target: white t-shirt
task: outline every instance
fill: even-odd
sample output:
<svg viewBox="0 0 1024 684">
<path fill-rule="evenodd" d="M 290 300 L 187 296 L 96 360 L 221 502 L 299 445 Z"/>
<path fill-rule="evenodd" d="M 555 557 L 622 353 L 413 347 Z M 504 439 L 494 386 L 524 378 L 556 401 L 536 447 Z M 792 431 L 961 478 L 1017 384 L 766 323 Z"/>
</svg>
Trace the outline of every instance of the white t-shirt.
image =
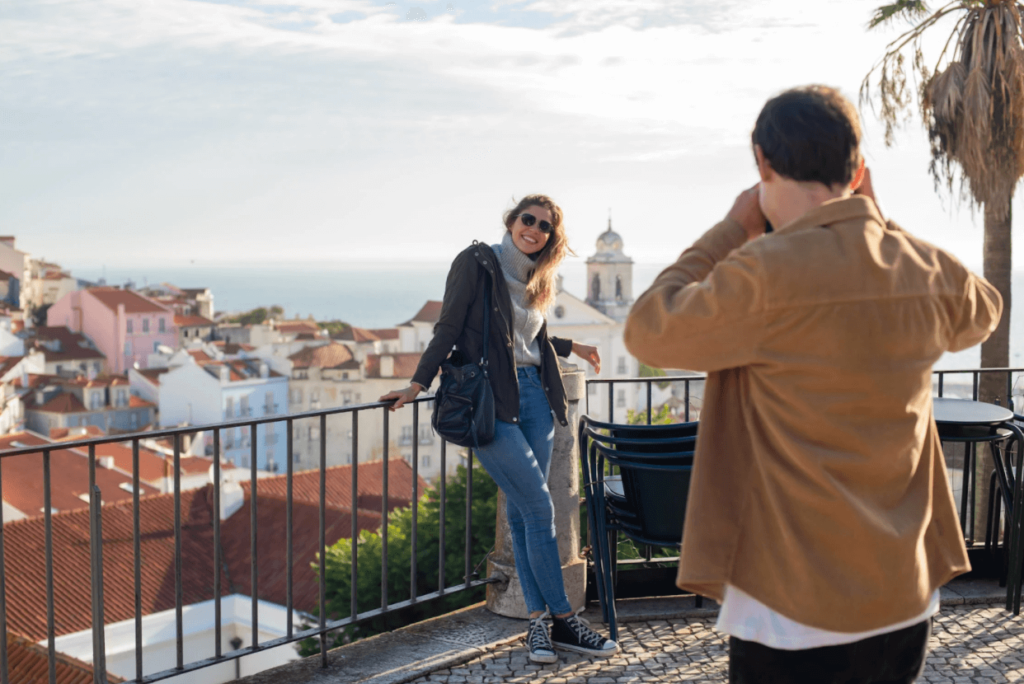
<svg viewBox="0 0 1024 684">
<path fill-rule="evenodd" d="M 716 625 L 716 630 L 745 641 L 756 642 L 775 649 L 786 650 L 799 650 L 852 643 L 871 637 L 900 630 L 925 621 L 936 614 L 940 607 L 940 591 L 935 591 L 926 610 L 920 615 L 893 625 L 864 632 L 853 633 L 835 632 L 810 627 L 794 621 L 779 614 L 736 587 L 726 584 L 723 600 Z"/>
</svg>

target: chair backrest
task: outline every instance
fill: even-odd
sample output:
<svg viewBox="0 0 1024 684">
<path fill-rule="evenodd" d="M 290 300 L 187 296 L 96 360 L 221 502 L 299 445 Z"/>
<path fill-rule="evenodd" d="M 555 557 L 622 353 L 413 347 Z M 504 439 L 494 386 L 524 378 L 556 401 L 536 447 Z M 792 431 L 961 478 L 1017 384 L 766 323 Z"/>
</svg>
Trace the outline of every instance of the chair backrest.
<svg viewBox="0 0 1024 684">
<path fill-rule="evenodd" d="M 677 546 L 682 538 L 683 525 L 686 515 L 686 503 L 689 498 L 690 476 L 693 469 L 693 437 L 679 437 L 674 448 L 671 443 L 657 443 L 657 454 L 650 454 L 635 446 L 624 448 L 622 444 L 611 444 L 612 439 L 596 437 L 594 444 L 597 454 L 617 469 L 622 477 L 625 501 L 616 502 L 616 506 L 621 507 L 630 513 L 638 526 L 622 530 L 630 537 L 654 546 Z"/>
</svg>

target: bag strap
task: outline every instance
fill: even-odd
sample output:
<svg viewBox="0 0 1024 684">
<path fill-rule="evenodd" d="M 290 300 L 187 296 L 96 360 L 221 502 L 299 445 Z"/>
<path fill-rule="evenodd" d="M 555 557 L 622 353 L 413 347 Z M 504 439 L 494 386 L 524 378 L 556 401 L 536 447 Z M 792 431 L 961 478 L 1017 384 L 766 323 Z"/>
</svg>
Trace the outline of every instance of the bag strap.
<svg viewBox="0 0 1024 684">
<path fill-rule="evenodd" d="M 480 365 L 485 376 L 487 375 L 488 355 L 490 328 L 490 321 L 492 286 L 490 274 L 488 273 L 485 285 L 484 304 L 483 331 L 483 350 Z"/>
</svg>

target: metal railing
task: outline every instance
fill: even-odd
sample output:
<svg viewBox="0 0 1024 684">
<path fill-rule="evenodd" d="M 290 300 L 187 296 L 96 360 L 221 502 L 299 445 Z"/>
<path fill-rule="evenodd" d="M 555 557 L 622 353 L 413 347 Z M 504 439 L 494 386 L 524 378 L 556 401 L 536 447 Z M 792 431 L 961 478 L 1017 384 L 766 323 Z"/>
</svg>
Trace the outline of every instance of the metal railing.
<svg viewBox="0 0 1024 684">
<path fill-rule="evenodd" d="M 987 368 L 979 369 L 933 370 L 933 392 L 936 397 L 947 397 L 952 389 L 956 398 L 979 401 L 982 376 L 994 374 L 1005 375 L 1005 404 L 1015 414 L 1014 422 L 1024 426 L 1024 391 L 1015 397 L 1014 392 L 1016 383 L 1024 372 L 1024 368 Z M 607 386 L 607 422 L 615 423 L 617 403 L 614 386 L 623 384 L 644 385 L 646 392 L 646 424 L 651 425 L 653 416 L 652 385 L 684 383 L 682 417 L 684 421 L 698 420 L 700 408 L 693 406 L 698 397 L 693 391 L 692 384 L 700 383 L 699 404 L 703 404 L 703 385 L 707 375 L 694 373 L 689 375 L 649 377 L 641 378 L 587 379 L 587 413 L 590 413 L 591 387 Z M 958 498 L 962 527 L 968 543 L 974 543 L 975 507 L 977 483 L 973 471 L 976 460 L 976 444 L 965 444 L 963 458 L 949 462 L 949 485 Z M 968 376 L 969 383 L 949 383 L 950 376 Z M 1019 402 L 1022 410 L 1016 410 Z"/>
<path fill-rule="evenodd" d="M 183 427 L 18 448 L 0 451 L 0 500 L 3 495 L 3 461 L 10 457 L 39 454 L 43 464 L 47 652 L 48 656 L 48 682 L 55 684 L 57 659 L 54 590 L 54 542 L 51 499 L 51 452 L 73 449 L 88 449 L 89 473 L 93 660 L 95 683 L 106 682 L 102 544 L 102 497 L 96 483 L 97 445 L 131 442 L 132 453 L 132 534 L 134 573 L 135 683 L 155 682 L 310 638 L 319 638 L 321 666 L 328 667 L 327 634 L 428 601 L 498 581 L 479 578 L 471 556 L 472 542 L 473 455 L 471 449 L 466 462 L 464 582 L 446 587 L 446 511 L 447 441 L 441 440 L 439 480 L 439 532 L 438 583 L 436 591 L 419 595 L 417 566 L 419 479 L 418 441 L 412 443 L 411 540 L 410 596 L 396 601 L 388 593 L 388 521 L 391 507 L 388 482 L 390 402 L 377 402 L 271 417 L 241 419 L 208 425 Z M 259 547 L 257 540 L 258 483 L 257 470 L 259 440 L 250 439 L 250 531 L 251 645 L 222 653 L 221 569 L 223 565 L 221 538 L 221 487 L 213 486 L 212 519 L 213 545 L 214 657 L 186 663 L 184 650 L 181 470 L 182 435 L 213 432 L 213 483 L 221 483 L 221 432 L 245 426 L 254 432 L 258 426 L 285 422 L 287 451 L 286 492 L 286 636 L 261 642 L 259 634 Z M 360 612 L 358 602 L 359 458 L 351 460 L 351 589 L 349 617 L 328 620 L 325 564 L 327 517 L 327 417 L 346 413 L 351 418 L 350 453 L 359 454 L 359 416 L 372 411 L 382 411 L 381 575 L 381 607 Z M 143 616 L 139 460 L 140 441 L 161 438 L 173 439 L 173 472 L 174 595 L 176 667 L 144 676 Z M 293 624 L 293 437 L 295 420 L 319 420 L 319 486 L 318 601 L 315 627 L 297 631 Z M 0 510 L 0 632 L 7 634 L 7 567 L 4 554 L 3 514 Z M 10 683 L 7 640 L 0 640 L 0 682 Z M 419 431 L 421 405 L 433 401 L 432 395 L 411 402 L 415 435 Z"/>
</svg>

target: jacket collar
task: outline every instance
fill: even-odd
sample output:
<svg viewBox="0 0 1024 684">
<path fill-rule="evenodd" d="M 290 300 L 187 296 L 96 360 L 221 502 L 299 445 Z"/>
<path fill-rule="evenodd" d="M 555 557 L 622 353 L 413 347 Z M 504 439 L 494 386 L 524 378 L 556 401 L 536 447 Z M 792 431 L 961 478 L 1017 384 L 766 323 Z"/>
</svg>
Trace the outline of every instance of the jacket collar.
<svg viewBox="0 0 1024 684">
<path fill-rule="evenodd" d="M 820 205 L 775 231 L 777 233 L 786 233 L 813 227 L 824 227 L 851 220 L 871 220 L 884 227 L 886 223 L 879 212 L 873 200 L 862 195 L 854 195 L 849 197 L 830 200 Z"/>
</svg>

